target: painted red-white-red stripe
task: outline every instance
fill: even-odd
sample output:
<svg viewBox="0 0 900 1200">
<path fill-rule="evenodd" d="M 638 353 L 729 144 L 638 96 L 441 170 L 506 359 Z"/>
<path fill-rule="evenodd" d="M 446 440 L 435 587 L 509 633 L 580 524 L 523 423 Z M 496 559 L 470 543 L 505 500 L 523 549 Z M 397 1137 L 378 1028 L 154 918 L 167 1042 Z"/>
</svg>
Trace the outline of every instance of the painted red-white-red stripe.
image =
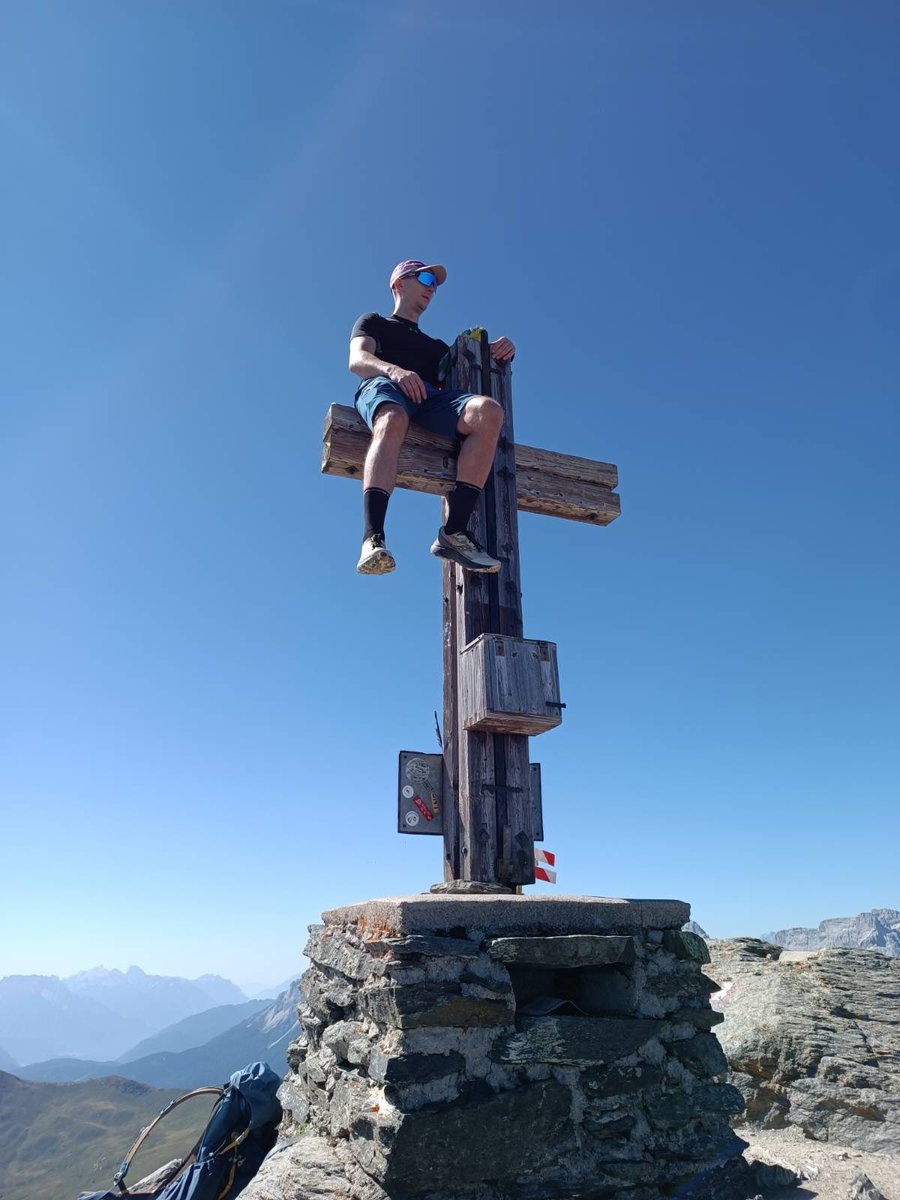
<svg viewBox="0 0 900 1200">
<path fill-rule="evenodd" d="M 534 847 L 535 879 L 550 883 L 557 883 L 557 872 L 552 869 L 556 864 L 556 853 Z"/>
</svg>

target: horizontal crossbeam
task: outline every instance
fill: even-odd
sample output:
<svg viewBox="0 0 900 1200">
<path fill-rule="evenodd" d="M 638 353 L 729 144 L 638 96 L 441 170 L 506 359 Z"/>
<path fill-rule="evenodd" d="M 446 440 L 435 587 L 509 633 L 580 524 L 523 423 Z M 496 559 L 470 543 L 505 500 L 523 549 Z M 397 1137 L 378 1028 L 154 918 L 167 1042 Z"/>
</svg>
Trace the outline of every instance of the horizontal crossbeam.
<svg viewBox="0 0 900 1200">
<path fill-rule="evenodd" d="M 613 490 L 618 484 L 617 468 L 610 464 L 516 444 L 515 451 L 518 510 L 605 526 L 620 515 L 620 500 Z M 397 485 L 410 490 L 439 495 L 448 492 L 455 481 L 455 463 L 458 447 L 455 439 L 433 434 L 413 423 L 410 428 L 400 455 Z M 322 472 L 353 479 L 361 479 L 365 457 L 370 441 L 370 432 L 353 407 L 332 404 L 325 419 Z"/>
</svg>

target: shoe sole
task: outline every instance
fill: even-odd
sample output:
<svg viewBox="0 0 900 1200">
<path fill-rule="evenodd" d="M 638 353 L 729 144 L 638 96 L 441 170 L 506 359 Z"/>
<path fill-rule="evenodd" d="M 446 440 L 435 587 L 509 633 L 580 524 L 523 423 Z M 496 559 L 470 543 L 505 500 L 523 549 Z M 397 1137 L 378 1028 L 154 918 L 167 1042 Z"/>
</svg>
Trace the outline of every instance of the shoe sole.
<svg viewBox="0 0 900 1200">
<path fill-rule="evenodd" d="M 395 569 L 396 564 L 392 555 L 388 551 L 379 550 L 360 560 L 357 566 L 358 573 L 369 575 L 381 575 L 389 573 Z"/>
<path fill-rule="evenodd" d="M 487 566 L 474 564 L 463 555 L 456 551 L 446 548 L 438 543 L 431 546 L 430 553 L 434 556 L 446 559 L 455 562 L 466 570 L 475 573 L 498 573 L 501 565 L 499 561 L 495 566 Z"/>
</svg>

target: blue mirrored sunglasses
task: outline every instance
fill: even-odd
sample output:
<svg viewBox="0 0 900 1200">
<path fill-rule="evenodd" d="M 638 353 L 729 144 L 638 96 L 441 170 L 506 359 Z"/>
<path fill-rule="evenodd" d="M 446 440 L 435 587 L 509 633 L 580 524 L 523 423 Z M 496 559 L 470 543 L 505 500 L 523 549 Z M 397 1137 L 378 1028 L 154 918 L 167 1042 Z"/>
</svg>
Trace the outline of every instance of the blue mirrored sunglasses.
<svg viewBox="0 0 900 1200">
<path fill-rule="evenodd" d="M 415 278 L 424 285 L 437 289 L 439 285 L 437 278 L 432 272 L 423 270 L 414 274 Z"/>
</svg>

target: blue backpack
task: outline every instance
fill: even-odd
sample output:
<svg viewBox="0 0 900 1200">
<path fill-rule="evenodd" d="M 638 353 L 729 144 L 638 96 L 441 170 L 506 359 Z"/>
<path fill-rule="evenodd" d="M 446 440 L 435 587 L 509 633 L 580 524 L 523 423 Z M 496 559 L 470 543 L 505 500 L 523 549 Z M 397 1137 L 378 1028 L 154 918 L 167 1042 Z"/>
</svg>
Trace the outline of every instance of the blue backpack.
<svg viewBox="0 0 900 1200">
<path fill-rule="evenodd" d="M 114 1190 L 80 1194 L 79 1200 L 120 1200 L 125 1196 L 138 1200 L 233 1200 L 253 1177 L 275 1141 L 282 1112 L 276 1093 L 281 1081 L 266 1063 L 256 1062 L 235 1073 L 224 1088 L 198 1088 L 166 1106 L 149 1126 L 143 1129 L 114 1177 Z M 134 1192 L 126 1188 L 124 1180 L 133 1158 L 156 1125 L 176 1107 L 187 1100 L 203 1094 L 217 1095 L 218 1099 L 205 1129 L 192 1151 L 149 1191 Z"/>
</svg>

